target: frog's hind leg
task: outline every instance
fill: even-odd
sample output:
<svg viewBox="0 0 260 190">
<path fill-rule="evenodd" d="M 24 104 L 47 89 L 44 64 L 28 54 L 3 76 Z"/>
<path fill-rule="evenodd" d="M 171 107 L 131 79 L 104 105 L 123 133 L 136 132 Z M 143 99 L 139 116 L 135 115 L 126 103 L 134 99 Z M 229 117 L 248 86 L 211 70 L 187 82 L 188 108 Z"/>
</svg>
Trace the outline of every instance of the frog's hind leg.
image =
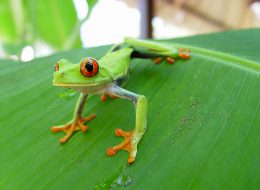
<svg viewBox="0 0 260 190">
<path fill-rule="evenodd" d="M 190 50 L 186 49 L 179 49 L 171 45 L 162 42 L 158 42 L 147 40 L 142 40 L 131 38 L 125 38 L 125 43 L 128 44 L 134 49 L 131 55 L 131 58 L 134 58 L 151 59 L 157 64 L 161 63 L 161 61 L 165 60 L 170 64 L 174 64 L 175 60 L 178 59 L 189 59 L 190 57 Z"/>
<path fill-rule="evenodd" d="M 146 122 L 147 104 L 147 99 L 145 96 L 139 95 L 136 94 L 128 91 L 115 85 L 116 86 L 109 87 L 108 92 L 108 93 L 116 96 L 122 98 L 128 99 L 134 102 L 134 103 L 136 110 L 136 119 L 135 128 L 131 131 L 127 132 L 121 129 L 116 129 L 115 133 L 117 137 L 118 136 L 123 136 L 125 140 L 121 143 L 108 149 L 106 153 L 110 156 L 112 156 L 115 154 L 120 150 L 125 150 L 129 152 L 128 163 L 133 163 L 135 160 L 137 152 L 137 146 L 139 142 L 144 134 L 146 129 L 146 125 L 147 121 Z"/>
<path fill-rule="evenodd" d="M 85 101 L 87 97 L 87 94 L 84 94 L 82 93 L 79 98 L 77 103 L 76 106 L 73 118 L 71 121 L 64 125 L 57 126 L 53 126 L 51 129 L 52 132 L 58 132 L 62 131 L 66 133 L 66 135 L 58 141 L 62 142 L 60 143 L 65 143 L 72 135 L 75 131 L 81 130 L 84 132 L 87 130 L 88 126 L 83 124 L 86 122 L 93 119 L 93 118 L 97 115 L 93 114 L 85 118 L 81 117 L 81 115 Z"/>
</svg>

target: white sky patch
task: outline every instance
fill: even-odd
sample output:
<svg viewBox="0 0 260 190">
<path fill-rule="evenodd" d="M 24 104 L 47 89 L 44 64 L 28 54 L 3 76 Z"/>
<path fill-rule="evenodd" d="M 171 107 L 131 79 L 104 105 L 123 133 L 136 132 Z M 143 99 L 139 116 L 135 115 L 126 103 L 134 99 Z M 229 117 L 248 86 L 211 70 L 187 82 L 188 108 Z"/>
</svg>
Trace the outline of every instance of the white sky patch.
<svg viewBox="0 0 260 190">
<path fill-rule="evenodd" d="M 257 18 L 258 19 L 260 19 L 260 2 L 255 2 L 253 3 L 252 3 L 250 7 L 252 11 L 255 15 Z"/>
<path fill-rule="evenodd" d="M 81 32 L 81 38 L 83 42 L 83 46 L 88 47 L 101 45 L 122 42 L 125 36 L 137 37 L 139 36 L 140 24 L 140 14 L 138 10 L 133 8 L 129 8 L 124 2 L 115 0 L 100 0 L 97 4 L 92 11 L 90 18 L 82 25 Z"/>
<path fill-rule="evenodd" d="M 152 23 L 154 31 L 154 37 L 157 38 L 167 38 L 180 37 L 190 35 L 192 34 L 192 31 L 186 29 L 181 27 L 176 26 L 166 22 L 161 18 L 157 16 L 152 19 Z"/>
<path fill-rule="evenodd" d="M 25 62 L 30 61 L 34 58 L 34 51 L 32 47 L 30 46 L 25 46 L 22 51 L 21 56 L 21 60 Z"/>
<path fill-rule="evenodd" d="M 83 19 L 86 17 L 88 11 L 88 7 L 86 1 L 87 0 L 73 0 L 74 5 L 76 9 L 78 19 L 82 20 Z"/>
</svg>

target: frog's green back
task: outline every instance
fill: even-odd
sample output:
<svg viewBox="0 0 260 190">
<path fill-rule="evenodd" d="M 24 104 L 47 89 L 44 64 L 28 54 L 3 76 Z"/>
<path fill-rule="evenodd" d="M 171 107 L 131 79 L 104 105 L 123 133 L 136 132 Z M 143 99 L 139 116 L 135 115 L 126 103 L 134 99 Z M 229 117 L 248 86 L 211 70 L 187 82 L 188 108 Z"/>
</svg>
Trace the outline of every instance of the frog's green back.
<svg viewBox="0 0 260 190">
<path fill-rule="evenodd" d="M 98 59 L 99 67 L 106 70 L 108 75 L 109 75 L 115 80 L 118 78 L 126 76 L 128 71 L 129 66 L 131 57 L 131 54 L 133 50 L 132 48 L 127 48 L 127 47 L 116 51 L 108 53 L 99 60 Z"/>
</svg>

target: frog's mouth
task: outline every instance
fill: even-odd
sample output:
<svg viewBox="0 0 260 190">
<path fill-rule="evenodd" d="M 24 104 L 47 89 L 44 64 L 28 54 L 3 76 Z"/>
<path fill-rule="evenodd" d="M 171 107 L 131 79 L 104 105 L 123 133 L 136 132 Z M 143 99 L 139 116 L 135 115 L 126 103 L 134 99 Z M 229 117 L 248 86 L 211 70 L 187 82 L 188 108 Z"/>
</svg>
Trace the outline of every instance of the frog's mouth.
<svg viewBox="0 0 260 190">
<path fill-rule="evenodd" d="M 76 83 L 72 84 L 68 83 L 67 84 L 63 83 L 64 84 L 58 83 L 53 83 L 54 86 L 65 87 L 89 87 L 87 86 L 91 87 L 96 86 L 104 85 L 107 83 L 98 83 L 84 84 L 74 84 Z"/>
<path fill-rule="evenodd" d="M 109 83 L 99 83 L 83 84 L 63 84 L 53 83 L 54 87 L 55 86 L 61 87 L 68 88 L 78 91 L 85 93 L 96 93 L 100 91 L 105 88 L 108 84 Z"/>
</svg>

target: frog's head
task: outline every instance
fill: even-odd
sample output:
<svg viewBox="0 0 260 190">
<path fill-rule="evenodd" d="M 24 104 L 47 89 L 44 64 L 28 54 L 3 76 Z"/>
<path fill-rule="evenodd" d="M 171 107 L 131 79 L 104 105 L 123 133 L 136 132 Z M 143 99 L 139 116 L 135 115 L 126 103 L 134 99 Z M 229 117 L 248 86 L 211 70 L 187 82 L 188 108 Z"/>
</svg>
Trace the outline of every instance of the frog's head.
<svg viewBox="0 0 260 190">
<path fill-rule="evenodd" d="M 110 76 L 109 76 L 104 68 L 100 67 L 98 63 L 95 59 L 88 57 L 89 58 L 85 58 L 77 64 L 74 64 L 69 61 L 65 59 L 62 59 L 57 62 L 54 68 L 54 75 L 53 84 L 57 86 L 61 86 L 70 88 L 73 87 L 81 87 L 96 86 L 105 84 L 112 80 Z"/>
</svg>

